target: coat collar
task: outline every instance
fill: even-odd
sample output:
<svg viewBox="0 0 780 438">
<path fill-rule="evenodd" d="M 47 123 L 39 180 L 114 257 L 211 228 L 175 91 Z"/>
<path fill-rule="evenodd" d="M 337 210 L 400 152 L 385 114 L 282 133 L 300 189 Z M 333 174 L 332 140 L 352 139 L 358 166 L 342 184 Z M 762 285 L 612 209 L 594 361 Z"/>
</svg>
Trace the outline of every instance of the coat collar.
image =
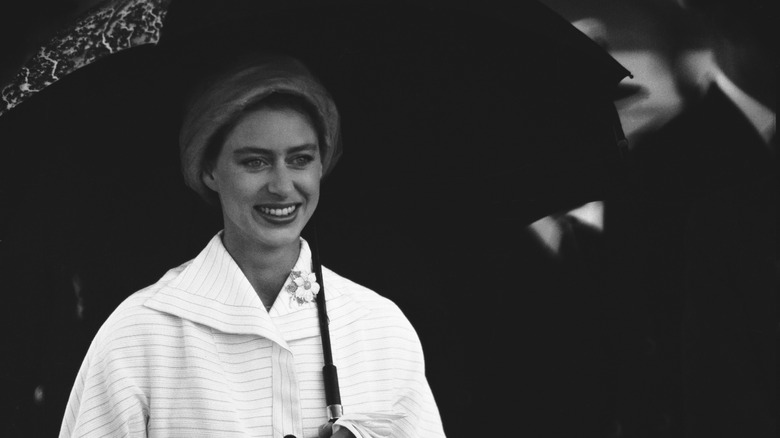
<svg viewBox="0 0 780 438">
<path fill-rule="evenodd" d="M 286 289 L 291 280 L 287 279 L 270 311 L 266 311 L 260 299 L 244 274 L 222 244 L 221 232 L 214 237 L 196 258 L 184 265 L 177 274 L 144 303 L 147 307 L 207 326 L 219 332 L 260 336 L 270 340 L 289 350 L 288 342 L 308 337 L 319 336 L 319 322 L 315 302 L 298 305 Z M 350 323 L 369 311 L 343 293 L 342 288 L 336 286 L 335 274 L 325 270 L 326 298 L 332 330 Z M 300 254 L 293 270 L 311 273 L 311 252 L 307 242 L 302 238 Z M 326 287 L 332 283 L 335 287 Z"/>
</svg>

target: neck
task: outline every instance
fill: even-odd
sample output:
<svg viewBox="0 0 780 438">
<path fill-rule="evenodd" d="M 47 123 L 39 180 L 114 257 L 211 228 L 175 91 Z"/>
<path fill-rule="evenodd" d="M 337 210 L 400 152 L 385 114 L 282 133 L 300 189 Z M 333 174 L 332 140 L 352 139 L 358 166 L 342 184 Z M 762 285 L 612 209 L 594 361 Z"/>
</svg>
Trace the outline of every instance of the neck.
<svg viewBox="0 0 780 438">
<path fill-rule="evenodd" d="M 300 252 L 300 243 L 296 241 L 292 244 L 280 247 L 268 247 L 256 244 L 248 239 L 243 239 L 239 236 L 233 236 L 226 229 L 222 237 L 224 246 L 240 268 L 265 306 L 270 307 L 275 300 L 296 262 Z"/>
</svg>

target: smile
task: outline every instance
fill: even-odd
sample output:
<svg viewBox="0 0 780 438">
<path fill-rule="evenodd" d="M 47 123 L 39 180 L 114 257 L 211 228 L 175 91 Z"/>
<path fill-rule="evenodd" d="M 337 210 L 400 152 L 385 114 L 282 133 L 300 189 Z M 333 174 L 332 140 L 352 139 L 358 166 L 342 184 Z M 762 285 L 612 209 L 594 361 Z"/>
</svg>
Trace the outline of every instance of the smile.
<svg viewBox="0 0 780 438">
<path fill-rule="evenodd" d="M 265 215 L 281 218 L 287 217 L 293 215 L 296 211 L 299 205 L 292 205 L 285 207 L 271 207 L 261 206 L 256 208 Z"/>
</svg>

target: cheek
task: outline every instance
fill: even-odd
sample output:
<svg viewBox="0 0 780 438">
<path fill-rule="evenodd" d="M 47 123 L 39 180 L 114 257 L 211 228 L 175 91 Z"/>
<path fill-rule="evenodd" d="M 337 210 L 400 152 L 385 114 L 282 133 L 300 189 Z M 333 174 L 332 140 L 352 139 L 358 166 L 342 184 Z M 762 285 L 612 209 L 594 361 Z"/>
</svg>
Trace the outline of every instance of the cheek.
<svg viewBox="0 0 780 438">
<path fill-rule="evenodd" d="M 256 178 L 252 178 L 245 176 L 241 176 L 233 175 L 232 177 L 222 180 L 220 186 L 220 196 L 224 199 L 231 199 L 235 201 L 240 201 L 243 199 L 254 198 L 261 186 L 261 182 Z"/>
<path fill-rule="evenodd" d="M 307 193 L 312 197 L 319 197 L 320 188 L 320 184 L 322 176 L 322 166 L 320 165 L 315 168 L 311 172 L 307 172 L 302 181 L 302 186 Z"/>
<path fill-rule="evenodd" d="M 320 191 L 320 179 L 318 175 L 311 175 L 311 176 L 302 181 L 302 188 L 310 198 L 318 199 Z"/>
<path fill-rule="evenodd" d="M 302 198 L 306 203 L 307 208 L 306 209 L 308 215 L 312 214 L 317 208 L 319 204 L 320 190 L 319 180 L 315 178 L 303 180 L 301 180 L 298 191 Z"/>
</svg>

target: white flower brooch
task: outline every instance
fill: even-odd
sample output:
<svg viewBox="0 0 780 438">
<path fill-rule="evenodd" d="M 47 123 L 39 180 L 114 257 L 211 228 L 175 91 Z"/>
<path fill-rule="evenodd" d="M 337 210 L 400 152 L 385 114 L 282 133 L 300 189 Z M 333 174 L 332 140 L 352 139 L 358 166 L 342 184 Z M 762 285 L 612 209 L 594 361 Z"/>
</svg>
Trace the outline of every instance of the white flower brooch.
<svg viewBox="0 0 780 438">
<path fill-rule="evenodd" d="M 290 274 L 291 281 L 285 289 L 291 294 L 291 301 L 294 300 L 300 305 L 307 303 L 315 302 L 314 301 L 320 289 L 320 285 L 316 282 L 316 275 L 313 273 L 303 273 L 299 271 L 292 270 Z"/>
</svg>

